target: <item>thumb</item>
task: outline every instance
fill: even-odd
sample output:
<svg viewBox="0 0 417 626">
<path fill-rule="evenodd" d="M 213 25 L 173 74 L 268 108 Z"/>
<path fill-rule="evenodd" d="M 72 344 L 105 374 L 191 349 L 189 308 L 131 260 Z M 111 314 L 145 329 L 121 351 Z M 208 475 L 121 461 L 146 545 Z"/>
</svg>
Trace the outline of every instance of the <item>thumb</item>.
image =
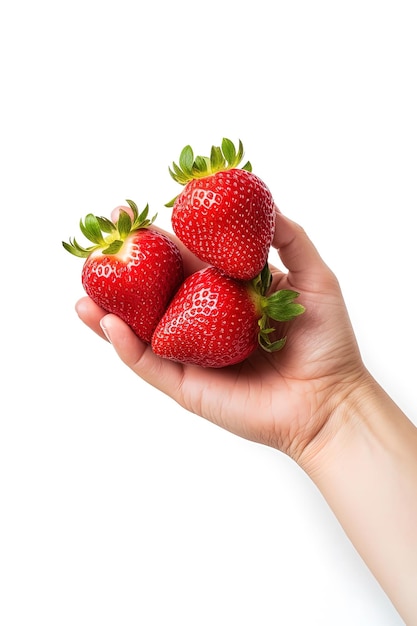
<svg viewBox="0 0 417 626">
<path fill-rule="evenodd" d="M 277 249 L 281 260 L 287 269 L 289 278 L 297 288 L 306 290 L 321 286 L 325 278 L 332 274 L 329 268 L 324 262 L 316 248 L 307 235 L 305 231 L 300 225 L 286 217 L 282 213 L 277 210 L 276 214 L 275 231 L 272 246 Z"/>
<path fill-rule="evenodd" d="M 106 337 L 112 345 L 121 360 L 140 377 L 145 381 L 161 391 L 174 398 L 177 402 L 181 402 L 180 394 L 175 392 L 180 390 L 183 373 L 181 364 L 161 358 L 154 354 L 150 346 L 138 338 L 130 327 L 115 314 L 106 314 L 100 321 L 101 328 Z"/>
</svg>

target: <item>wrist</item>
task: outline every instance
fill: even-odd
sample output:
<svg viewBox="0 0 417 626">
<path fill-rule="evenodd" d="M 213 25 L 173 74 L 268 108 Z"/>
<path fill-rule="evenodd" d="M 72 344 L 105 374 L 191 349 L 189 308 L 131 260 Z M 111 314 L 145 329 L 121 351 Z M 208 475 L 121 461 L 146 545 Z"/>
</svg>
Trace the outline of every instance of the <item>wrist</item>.
<svg viewBox="0 0 417 626">
<path fill-rule="evenodd" d="M 378 449 L 383 449 L 390 453 L 395 454 L 397 449 L 402 450 L 403 439 L 410 435 L 413 441 L 417 434 L 416 428 L 366 369 L 354 381 L 340 389 L 340 393 L 335 393 L 328 403 L 330 407 L 323 427 L 303 451 L 297 461 L 300 466 L 315 482 L 351 447 L 363 444 Z"/>
<path fill-rule="evenodd" d="M 353 544 L 408 624 L 417 616 L 417 598 L 415 591 L 417 580 L 417 429 L 374 379 L 366 372 L 355 386 L 339 401 L 322 430 L 304 451 L 298 462 L 314 482 L 341 524 Z"/>
<path fill-rule="evenodd" d="M 368 371 L 364 368 L 345 381 L 333 387 L 332 393 L 323 401 L 320 411 L 323 416 L 322 421 L 323 426 L 295 459 L 298 465 L 315 481 L 317 475 L 325 469 L 332 461 L 332 457 L 340 455 L 340 448 L 343 448 L 357 430 L 359 423 L 366 430 L 367 416 L 372 413 L 372 404 L 376 402 L 380 388 Z"/>
</svg>

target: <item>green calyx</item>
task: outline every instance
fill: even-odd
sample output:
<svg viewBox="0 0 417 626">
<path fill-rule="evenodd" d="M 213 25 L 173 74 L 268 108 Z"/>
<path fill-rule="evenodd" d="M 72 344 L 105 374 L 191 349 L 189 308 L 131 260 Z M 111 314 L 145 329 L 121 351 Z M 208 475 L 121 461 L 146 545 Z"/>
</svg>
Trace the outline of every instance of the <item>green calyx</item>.
<svg viewBox="0 0 417 626">
<path fill-rule="evenodd" d="M 296 291 L 285 289 L 280 290 L 266 297 L 266 295 L 271 285 L 272 277 L 267 263 L 261 273 L 251 282 L 251 286 L 254 292 L 256 301 L 261 311 L 261 316 L 258 321 L 259 327 L 259 331 L 258 338 L 260 346 L 266 351 L 271 352 L 277 351 L 284 347 L 286 340 L 286 336 L 276 340 L 271 340 L 271 335 L 277 330 L 270 326 L 270 319 L 280 322 L 287 322 L 300 315 L 305 311 L 305 307 L 293 301 L 300 295 Z"/>
<path fill-rule="evenodd" d="M 148 216 L 149 208 L 148 204 L 140 214 L 136 203 L 131 200 L 125 200 L 132 211 L 133 218 L 125 211 L 121 209 L 117 222 L 113 223 L 109 218 L 95 216 L 91 213 L 87 215 L 84 221 L 80 220 L 80 229 L 82 233 L 94 245 L 86 247 L 79 245 L 75 238 L 69 240 L 69 243 L 62 242 L 64 248 L 69 252 L 77 257 L 86 258 L 95 250 L 102 249 L 102 253 L 108 255 L 117 254 L 120 250 L 124 242 L 129 234 L 137 230 L 150 226 L 156 218 L 156 215 L 149 219 Z"/>
<path fill-rule="evenodd" d="M 221 171 L 237 168 L 241 162 L 244 154 L 243 145 L 240 139 L 237 150 L 231 139 L 223 138 L 221 146 L 212 146 L 210 156 L 211 157 L 201 156 L 194 157 L 193 149 L 188 145 L 184 147 L 180 155 L 178 164 L 173 163 L 169 171 L 172 178 L 181 185 L 186 185 L 190 180 L 206 177 Z M 247 171 L 252 171 L 252 167 L 249 161 L 240 168 Z M 172 207 L 177 196 L 164 206 Z"/>
</svg>

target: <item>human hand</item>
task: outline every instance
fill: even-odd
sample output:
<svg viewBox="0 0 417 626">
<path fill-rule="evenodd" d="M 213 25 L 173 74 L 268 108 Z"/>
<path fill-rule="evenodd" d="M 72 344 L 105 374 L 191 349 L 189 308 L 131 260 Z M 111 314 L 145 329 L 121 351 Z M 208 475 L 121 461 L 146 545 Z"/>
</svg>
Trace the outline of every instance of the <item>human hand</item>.
<svg viewBox="0 0 417 626">
<path fill-rule="evenodd" d="M 287 337 L 287 344 L 281 352 L 268 353 L 259 348 L 247 361 L 227 368 L 213 369 L 178 363 L 157 357 L 148 345 L 144 344 L 121 319 L 102 310 L 87 298 L 81 299 L 76 306 L 79 317 L 93 330 L 110 341 L 121 360 L 140 377 L 172 398 L 183 407 L 242 437 L 280 449 L 298 461 L 310 444 L 323 429 L 341 399 L 366 375 L 337 279 L 321 258 L 316 249 L 301 227 L 277 212 L 276 217 L 276 232 L 273 243 L 286 270 L 271 268 L 273 276 L 272 289 L 292 289 L 301 293 L 298 301 L 307 308 L 303 315 L 279 327 Z M 204 266 L 172 236 L 181 248 L 186 276 Z"/>
</svg>

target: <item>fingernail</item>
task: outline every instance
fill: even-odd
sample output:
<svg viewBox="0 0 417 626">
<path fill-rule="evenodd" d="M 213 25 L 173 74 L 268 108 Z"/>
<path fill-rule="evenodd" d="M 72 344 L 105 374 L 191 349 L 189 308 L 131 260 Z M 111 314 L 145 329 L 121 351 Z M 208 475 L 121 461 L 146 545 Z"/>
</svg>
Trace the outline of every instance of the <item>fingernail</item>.
<svg viewBox="0 0 417 626">
<path fill-rule="evenodd" d="M 102 330 L 106 337 L 109 342 L 110 343 L 111 343 L 111 339 L 110 338 L 109 333 L 105 325 L 105 323 L 102 318 L 101 322 L 100 320 L 100 325 Z"/>
</svg>

